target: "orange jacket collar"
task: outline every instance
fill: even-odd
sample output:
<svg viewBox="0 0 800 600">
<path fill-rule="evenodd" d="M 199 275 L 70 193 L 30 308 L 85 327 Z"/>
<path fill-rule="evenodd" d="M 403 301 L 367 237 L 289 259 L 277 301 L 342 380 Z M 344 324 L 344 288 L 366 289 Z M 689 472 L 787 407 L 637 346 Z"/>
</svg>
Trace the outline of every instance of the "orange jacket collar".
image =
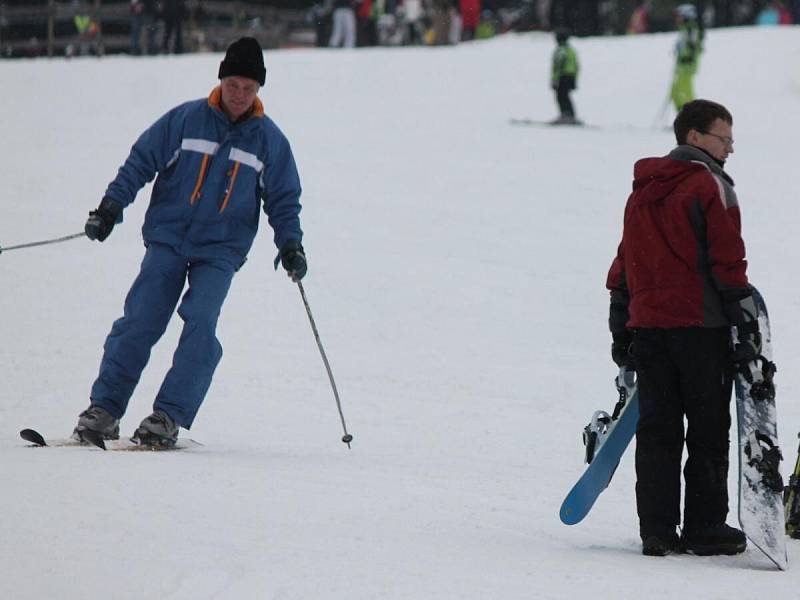
<svg viewBox="0 0 800 600">
<path fill-rule="evenodd" d="M 208 104 L 212 107 L 224 112 L 222 108 L 221 93 L 221 86 L 216 86 L 211 92 L 208 98 Z M 251 108 L 248 118 L 253 117 L 263 117 L 265 114 L 263 105 L 259 98 L 256 97 Z"/>
</svg>

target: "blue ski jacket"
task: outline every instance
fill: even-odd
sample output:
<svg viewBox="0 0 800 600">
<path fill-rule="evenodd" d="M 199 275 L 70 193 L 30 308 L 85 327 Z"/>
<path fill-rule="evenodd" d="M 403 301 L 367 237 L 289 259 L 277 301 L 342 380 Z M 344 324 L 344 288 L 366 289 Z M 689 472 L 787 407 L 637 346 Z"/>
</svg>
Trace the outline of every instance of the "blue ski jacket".
<svg viewBox="0 0 800 600">
<path fill-rule="evenodd" d="M 257 233 L 261 204 L 274 231 L 274 241 L 279 250 L 290 240 L 302 242 L 302 232 L 299 221 L 301 188 L 295 162 L 287 139 L 270 118 L 265 115 L 262 103 L 256 98 L 250 117 L 233 124 L 221 109 L 221 91 L 217 86 L 207 99 L 194 100 L 180 105 L 166 113 L 139 137 L 116 177 L 108 186 L 105 196 L 125 206 L 133 202 L 139 190 L 157 175 L 142 230 L 144 242 L 166 244 L 185 257 L 230 260 L 237 268 L 242 265 Z"/>
</svg>

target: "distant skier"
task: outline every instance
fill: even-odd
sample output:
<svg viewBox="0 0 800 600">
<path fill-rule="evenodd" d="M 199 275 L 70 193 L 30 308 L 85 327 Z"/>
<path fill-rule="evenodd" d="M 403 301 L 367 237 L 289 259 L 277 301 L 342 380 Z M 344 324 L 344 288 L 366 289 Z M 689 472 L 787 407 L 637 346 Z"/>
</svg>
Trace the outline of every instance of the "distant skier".
<svg viewBox="0 0 800 600">
<path fill-rule="evenodd" d="M 704 32 L 698 21 L 697 8 L 691 4 L 680 4 L 675 11 L 675 16 L 678 29 L 678 38 L 675 48 L 676 63 L 671 93 L 671 98 L 676 110 L 679 111 L 685 103 L 693 100 L 695 96 L 694 85 L 694 77 L 698 70 L 699 60 L 703 50 L 703 42 Z"/>
<path fill-rule="evenodd" d="M 648 33 L 650 28 L 650 21 L 649 17 L 652 6 L 651 0 L 640 0 L 640 1 L 632 13 L 627 25 L 626 32 L 627 34 L 632 35 Z"/>
<path fill-rule="evenodd" d="M 456 7 L 461 17 L 461 41 L 467 41 L 474 40 L 476 31 L 480 23 L 481 5 L 481 0 L 458 0 Z"/>
<path fill-rule="evenodd" d="M 98 208 L 91 212 L 84 228 L 89 239 L 104 242 L 145 183 L 156 177 L 142 231 L 146 249 L 140 272 L 126 298 L 123 316 L 114 323 L 105 343 L 99 374 L 90 391 L 90 407 L 81 413 L 72 436 L 83 441 L 86 429 L 109 440 L 119 438 L 119 423 L 150 356 L 151 349 L 164 333 L 175 309 L 185 324 L 171 366 L 156 397 L 152 414 L 144 419 L 134 434 L 134 440 L 147 445 L 174 446 L 180 426 L 189 429 L 205 396 L 223 352 L 216 335 L 218 317 L 236 271 L 243 266 L 257 231 L 262 204 L 272 227 L 281 262 L 294 281 L 300 280 L 307 271 L 299 219 L 301 186 L 291 150 L 286 137 L 266 115 L 257 94 L 266 77 L 262 51 L 256 39 L 244 37 L 231 44 L 219 68 L 220 83 L 208 97 L 184 103 L 167 112 L 139 137 L 115 179 L 110 183 Z"/>
<path fill-rule="evenodd" d="M 727 157 L 733 152 L 732 116 L 724 106 L 703 99 L 686 103 L 673 122 L 678 146 L 666 157 L 642 159 L 635 164 L 633 190 L 626 204 L 622 240 L 608 274 L 607 286 L 611 293 L 609 323 L 613 338 L 612 356 L 617 365 L 637 370 L 640 412 L 636 435 L 636 495 L 643 555 L 662 556 L 682 548 L 697 555 L 734 554 L 745 550 L 746 538 L 740 530 L 727 525 L 730 411 L 733 366 L 745 366 L 760 353 L 761 343 L 757 315 L 746 273 L 745 247 L 741 236 L 740 212 L 732 180 L 723 169 Z M 682 540 L 675 531 L 680 522 L 681 463 L 684 440 L 687 451 Z M 730 349 L 730 325 L 737 326 L 739 345 Z"/>
<path fill-rule="evenodd" d="M 329 46 L 334 47 L 355 48 L 357 38 L 356 31 L 357 27 L 356 22 L 356 16 L 352 0 L 335 0 L 333 6 L 334 8 L 332 16 L 333 23 L 331 36 L 329 40 Z"/>
<path fill-rule="evenodd" d="M 566 124 L 571 125 L 580 124 L 576 117 L 570 94 L 577 86 L 577 78 L 579 66 L 576 51 L 568 44 L 569 32 L 565 29 L 558 29 L 555 34 L 557 45 L 552 57 L 551 86 L 555 92 L 560 114 L 551 124 Z"/>
</svg>

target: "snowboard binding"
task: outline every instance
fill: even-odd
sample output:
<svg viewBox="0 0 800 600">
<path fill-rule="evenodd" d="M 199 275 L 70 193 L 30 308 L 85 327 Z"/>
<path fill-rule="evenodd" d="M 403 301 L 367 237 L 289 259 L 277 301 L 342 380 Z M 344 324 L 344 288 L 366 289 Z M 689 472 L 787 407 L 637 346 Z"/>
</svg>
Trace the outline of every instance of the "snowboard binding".
<svg viewBox="0 0 800 600">
<path fill-rule="evenodd" d="M 750 385 L 750 395 L 756 402 L 767 401 L 773 401 L 776 397 L 774 382 L 774 378 L 777 368 L 775 364 L 762 355 L 760 355 L 754 360 L 748 363 L 741 368 L 741 373 Z"/>
<path fill-rule="evenodd" d="M 775 395 L 774 376 L 777 370 L 775 363 L 771 362 L 761 355 L 761 379 L 753 382 L 750 391 L 752 398 L 757 401 L 775 401 Z"/>
<path fill-rule="evenodd" d="M 750 434 L 745 450 L 749 465 L 755 468 L 761 475 L 763 484 L 769 489 L 775 492 L 784 492 L 784 486 L 779 467 L 782 456 L 780 448 L 766 435 L 757 430 Z"/>
</svg>

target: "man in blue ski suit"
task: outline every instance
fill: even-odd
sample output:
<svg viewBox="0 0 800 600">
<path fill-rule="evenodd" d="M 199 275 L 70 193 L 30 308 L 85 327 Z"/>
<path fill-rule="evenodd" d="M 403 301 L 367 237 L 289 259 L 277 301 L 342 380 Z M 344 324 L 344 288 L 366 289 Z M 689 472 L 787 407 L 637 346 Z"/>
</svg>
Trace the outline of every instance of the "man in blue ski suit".
<svg viewBox="0 0 800 600">
<path fill-rule="evenodd" d="M 254 38 L 241 38 L 229 47 L 218 71 L 221 82 L 206 99 L 192 100 L 169 111 L 140 136 L 114 180 L 110 183 L 97 210 L 91 212 L 85 228 L 88 238 L 104 242 L 140 189 L 157 175 L 142 231 L 146 250 L 139 274 L 126 298 L 123 317 L 115 322 L 107 338 L 98 377 L 91 389 L 90 407 L 81 414 L 73 436 L 85 442 L 89 432 L 110 440 L 119 437 L 119 423 L 150 355 L 151 349 L 164 332 L 175 309 L 185 323 L 171 366 L 156 397 L 153 414 L 143 420 L 132 439 L 140 444 L 170 446 L 176 442 L 179 427 L 190 428 L 208 389 L 223 352 L 214 330 L 234 273 L 242 266 L 255 237 L 262 205 L 272 227 L 281 262 L 293 281 L 299 281 L 307 271 L 299 219 L 301 186 L 288 140 L 265 113 L 257 94 L 266 77 L 262 49 Z"/>
</svg>

